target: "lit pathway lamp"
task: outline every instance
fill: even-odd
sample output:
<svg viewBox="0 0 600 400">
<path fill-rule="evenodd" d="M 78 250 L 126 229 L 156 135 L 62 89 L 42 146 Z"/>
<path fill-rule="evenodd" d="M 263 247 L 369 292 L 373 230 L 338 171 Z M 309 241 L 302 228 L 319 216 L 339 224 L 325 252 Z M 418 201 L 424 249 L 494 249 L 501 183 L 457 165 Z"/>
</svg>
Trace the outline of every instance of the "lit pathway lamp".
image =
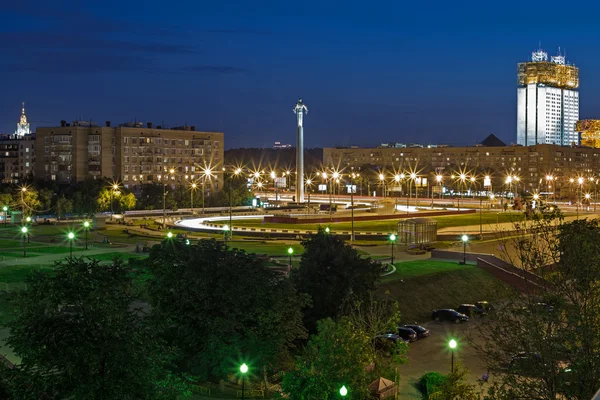
<svg viewBox="0 0 600 400">
<path fill-rule="evenodd" d="M 194 212 L 194 207 L 193 202 L 194 198 L 193 197 L 198 185 L 196 184 L 198 183 L 193 182 L 190 186 L 190 197 L 191 213 L 193 216 Z"/>
<path fill-rule="evenodd" d="M 22 226 L 24 227 L 21 227 L 21 232 L 23 236 L 23 257 L 26 258 L 26 239 L 28 236 L 28 229 L 26 226 Z"/>
<path fill-rule="evenodd" d="M 170 239 L 174 238 L 173 237 L 173 233 L 169 231 L 167 234 L 167 238 Z"/>
<path fill-rule="evenodd" d="M 244 400 L 245 396 L 245 377 L 249 369 L 247 365 L 248 364 L 243 363 L 240 367 L 240 371 L 242 375 L 242 394 L 241 396 L 242 400 Z"/>
<path fill-rule="evenodd" d="M 227 242 L 229 236 L 230 226 L 226 224 L 223 226 L 224 238 L 225 242 Z"/>
<path fill-rule="evenodd" d="M 70 243 L 70 256 L 72 259 L 72 256 L 73 242 L 75 238 L 75 234 L 73 232 L 69 232 L 67 235 L 67 237 Z"/>
<path fill-rule="evenodd" d="M 586 210 L 590 211 L 589 210 L 589 205 L 591 197 L 591 194 L 590 193 L 586 193 L 584 197 L 585 197 L 586 203 Z"/>
<path fill-rule="evenodd" d="M 346 397 L 348 393 L 348 389 L 347 389 L 344 384 L 344 386 L 341 387 L 339 391 L 341 397 L 344 398 Z"/>
<path fill-rule="evenodd" d="M 393 266 L 394 262 L 394 247 L 397 237 L 395 234 L 391 234 L 389 237 L 389 238 L 391 245 L 391 263 Z"/>
<path fill-rule="evenodd" d="M 83 225 L 85 232 L 85 250 L 88 250 L 88 232 L 90 225 L 89 221 L 85 221 L 84 220 Z"/>
<path fill-rule="evenodd" d="M 325 233 L 328 234 L 330 233 L 330 228 L 328 227 L 325 228 Z"/>
<path fill-rule="evenodd" d="M 451 339 L 448 344 L 449 347 L 451 351 L 451 373 L 455 372 L 454 371 L 454 350 L 455 350 L 457 346 L 457 342 L 455 339 Z"/>
<path fill-rule="evenodd" d="M 8 206 L 4 205 L 6 206 L 3 206 L 4 218 L 4 223 L 6 229 L 7 224 L 7 220 Z"/>
<path fill-rule="evenodd" d="M 289 265 L 291 269 L 292 266 L 292 256 L 294 252 L 293 248 L 291 247 L 289 247 L 287 251 L 289 256 Z"/>
<path fill-rule="evenodd" d="M 466 264 L 466 246 L 469 239 L 470 238 L 466 235 L 462 235 L 461 239 L 463 243 L 463 264 Z"/>
</svg>

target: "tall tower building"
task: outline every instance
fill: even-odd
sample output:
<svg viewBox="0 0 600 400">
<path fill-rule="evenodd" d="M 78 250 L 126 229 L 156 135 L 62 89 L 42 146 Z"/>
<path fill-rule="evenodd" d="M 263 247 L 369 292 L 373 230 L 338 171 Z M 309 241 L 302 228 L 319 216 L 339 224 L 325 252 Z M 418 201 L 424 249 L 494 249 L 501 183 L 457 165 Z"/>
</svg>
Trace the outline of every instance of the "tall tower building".
<svg viewBox="0 0 600 400">
<path fill-rule="evenodd" d="M 25 112 L 24 101 L 22 104 L 22 111 L 19 122 L 17 124 L 17 130 L 15 131 L 15 135 L 17 138 L 21 138 L 25 135 L 31 134 L 30 133 L 30 125 L 27 120 L 27 118 Z"/>
<path fill-rule="evenodd" d="M 541 49 L 532 53 L 531 62 L 518 63 L 517 84 L 517 144 L 527 146 L 539 144 L 549 144 L 564 145 L 579 144 L 579 140 L 575 125 L 579 118 L 579 71 L 575 66 L 566 64 L 565 55 L 552 56 L 548 62 L 548 54 Z"/>
<path fill-rule="evenodd" d="M 308 109 L 300 97 L 294 108 L 297 118 L 296 166 L 296 190 L 295 201 L 299 203 L 304 203 L 304 149 L 303 126 L 303 118 L 304 114 L 308 113 Z"/>
</svg>

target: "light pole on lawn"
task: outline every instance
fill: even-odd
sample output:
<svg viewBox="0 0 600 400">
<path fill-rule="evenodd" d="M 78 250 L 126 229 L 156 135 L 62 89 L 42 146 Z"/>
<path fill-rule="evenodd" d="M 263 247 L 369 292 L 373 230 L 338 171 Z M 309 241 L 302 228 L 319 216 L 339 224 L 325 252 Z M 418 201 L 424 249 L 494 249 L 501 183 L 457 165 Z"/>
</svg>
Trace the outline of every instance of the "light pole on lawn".
<svg viewBox="0 0 600 400">
<path fill-rule="evenodd" d="M 176 171 L 172 168 L 168 171 L 169 173 L 164 175 L 163 178 L 167 178 L 163 181 L 163 212 L 162 229 L 166 229 L 166 196 L 168 192 L 166 190 L 167 182 L 170 178 L 175 172 Z"/>
<path fill-rule="evenodd" d="M 454 371 L 454 350 L 455 350 L 457 346 L 457 342 L 455 339 L 451 339 L 448 344 L 449 347 L 451 351 L 451 373 L 455 372 Z"/>
<path fill-rule="evenodd" d="M 198 186 L 196 182 L 192 182 L 190 186 L 190 197 L 191 213 L 193 216 L 194 212 L 194 207 L 193 203 L 194 197 L 194 193 L 197 189 L 197 185 Z"/>
<path fill-rule="evenodd" d="M 89 221 L 85 221 L 84 220 L 83 225 L 85 232 L 85 250 L 88 250 L 88 232 L 90 225 Z"/>
<path fill-rule="evenodd" d="M 7 224 L 7 220 L 8 206 L 4 205 L 6 206 L 3 206 L 4 218 L 4 223 L 6 229 Z"/>
<path fill-rule="evenodd" d="M 242 391 L 241 396 L 242 400 L 244 400 L 245 396 L 245 376 L 248 371 L 249 368 L 248 367 L 244 362 L 240 367 L 240 371 L 242 375 Z"/>
<path fill-rule="evenodd" d="M 289 265 L 291 269 L 292 266 L 292 256 L 294 252 L 293 248 L 291 247 L 289 247 L 287 251 L 289 256 Z"/>
<path fill-rule="evenodd" d="M 350 184 L 351 206 L 351 242 L 355 242 L 354 221 L 354 201 L 353 197 L 354 193 L 354 179 L 356 179 L 359 175 L 353 172 L 350 175 Z"/>
<path fill-rule="evenodd" d="M 466 264 L 466 246 L 469 239 L 470 238 L 466 235 L 462 235 L 461 239 L 463 242 L 463 264 Z"/>
<path fill-rule="evenodd" d="M 397 238 L 398 237 L 394 234 L 390 234 L 389 238 L 391 245 L 391 263 L 393 266 L 394 262 L 394 245 Z"/>
<path fill-rule="evenodd" d="M 26 226 L 22 226 L 24 227 L 21 227 L 21 232 L 23 236 L 23 257 L 25 258 L 27 257 L 26 250 L 26 239 L 28 236 L 28 229 Z"/>
<path fill-rule="evenodd" d="M 69 232 L 67 235 L 68 241 L 69 239 L 70 247 L 70 256 L 72 259 L 72 256 L 73 242 L 75 238 L 75 234 L 73 232 Z"/>
</svg>

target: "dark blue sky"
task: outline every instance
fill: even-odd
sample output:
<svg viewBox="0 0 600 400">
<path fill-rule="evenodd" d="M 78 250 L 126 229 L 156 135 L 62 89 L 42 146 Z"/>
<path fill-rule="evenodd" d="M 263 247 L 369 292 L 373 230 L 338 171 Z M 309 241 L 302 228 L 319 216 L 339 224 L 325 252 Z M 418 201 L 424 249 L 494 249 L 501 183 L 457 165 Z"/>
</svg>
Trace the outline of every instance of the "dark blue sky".
<svg viewBox="0 0 600 400">
<path fill-rule="evenodd" d="M 0 132 L 13 132 L 18 119 L 21 101 L 25 100 L 32 126 L 57 125 L 61 119 L 123 122 L 135 119 L 173 126 L 187 123 L 200 129 L 225 131 L 226 148 L 269 146 L 276 140 L 293 144 L 295 132 L 295 118 L 292 109 L 298 96 L 302 96 L 310 111 L 305 121 L 305 142 L 308 147 L 344 145 L 375 145 L 387 141 L 462 144 L 474 144 L 492 132 L 508 143 L 515 141 L 516 111 L 516 62 L 527 60 L 539 42 L 552 55 L 559 46 L 567 51 L 567 60 L 580 67 L 580 117 L 600 118 L 600 30 L 597 25 L 598 5 L 575 2 L 568 8 L 563 1 L 476 2 L 328 1 L 155 1 L 22 1 L 0 4 Z"/>
</svg>

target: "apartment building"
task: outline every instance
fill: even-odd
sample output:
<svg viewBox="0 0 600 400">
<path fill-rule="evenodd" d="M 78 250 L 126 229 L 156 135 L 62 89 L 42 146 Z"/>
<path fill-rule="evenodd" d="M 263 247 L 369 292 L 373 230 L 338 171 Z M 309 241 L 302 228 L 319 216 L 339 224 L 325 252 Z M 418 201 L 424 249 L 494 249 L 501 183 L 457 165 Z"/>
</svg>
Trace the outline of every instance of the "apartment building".
<svg viewBox="0 0 600 400">
<path fill-rule="evenodd" d="M 109 120 L 104 126 L 98 126 L 92 123 L 80 121 L 69 123 L 62 121 L 59 127 L 42 127 L 37 129 L 36 153 L 39 155 L 36 169 L 36 177 L 64 183 L 81 181 L 88 178 L 106 178 L 120 182 L 128 188 L 145 183 L 156 183 L 168 181 L 173 184 L 182 184 L 186 181 L 199 180 L 204 169 L 211 168 L 213 178 L 206 182 L 207 188 L 219 189 L 222 185 L 222 175 L 221 171 L 224 155 L 224 134 L 220 132 L 197 132 L 194 126 L 185 126 L 168 129 L 148 123 L 144 125 L 140 122 L 130 123 L 112 127 Z"/>
<path fill-rule="evenodd" d="M 479 179 L 487 175 L 492 177 L 496 188 L 504 183 L 507 176 L 518 176 L 521 183 L 529 191 L 541 190 L 551 184 L 559 195 L 562 188 L 569 190 L 573 184 L 569 179 L 583 177 L 587 180 L 594 178 L 596 183 L 600 177 L 600 149 L 584 147 L 576 147 L 540 144 L 530 146 L 507 146 L 489 147 L 481 146 L 467 147 L 407 148 L 324 148 L 323 153 L 323 162 L 326 167 L 346 170 L 353 166 L 357 170 L 367 168 L 373 169 L 391 174 L 414 171 L 424 176 L 429 175 L 429 182 L 435 183 L 434 174 L 443 174 L 446 180 L 453 174 L 463 172 Z"/>
<path fill-rule="evenodd" d="M 35 155 L 35 135 L 27 134 L 22 136 L 13 134 L 11 135 L 0 135 L 0 183 L 9 183 L 18 184 L 30 178 L 34 171 Z"/>
</svg>

